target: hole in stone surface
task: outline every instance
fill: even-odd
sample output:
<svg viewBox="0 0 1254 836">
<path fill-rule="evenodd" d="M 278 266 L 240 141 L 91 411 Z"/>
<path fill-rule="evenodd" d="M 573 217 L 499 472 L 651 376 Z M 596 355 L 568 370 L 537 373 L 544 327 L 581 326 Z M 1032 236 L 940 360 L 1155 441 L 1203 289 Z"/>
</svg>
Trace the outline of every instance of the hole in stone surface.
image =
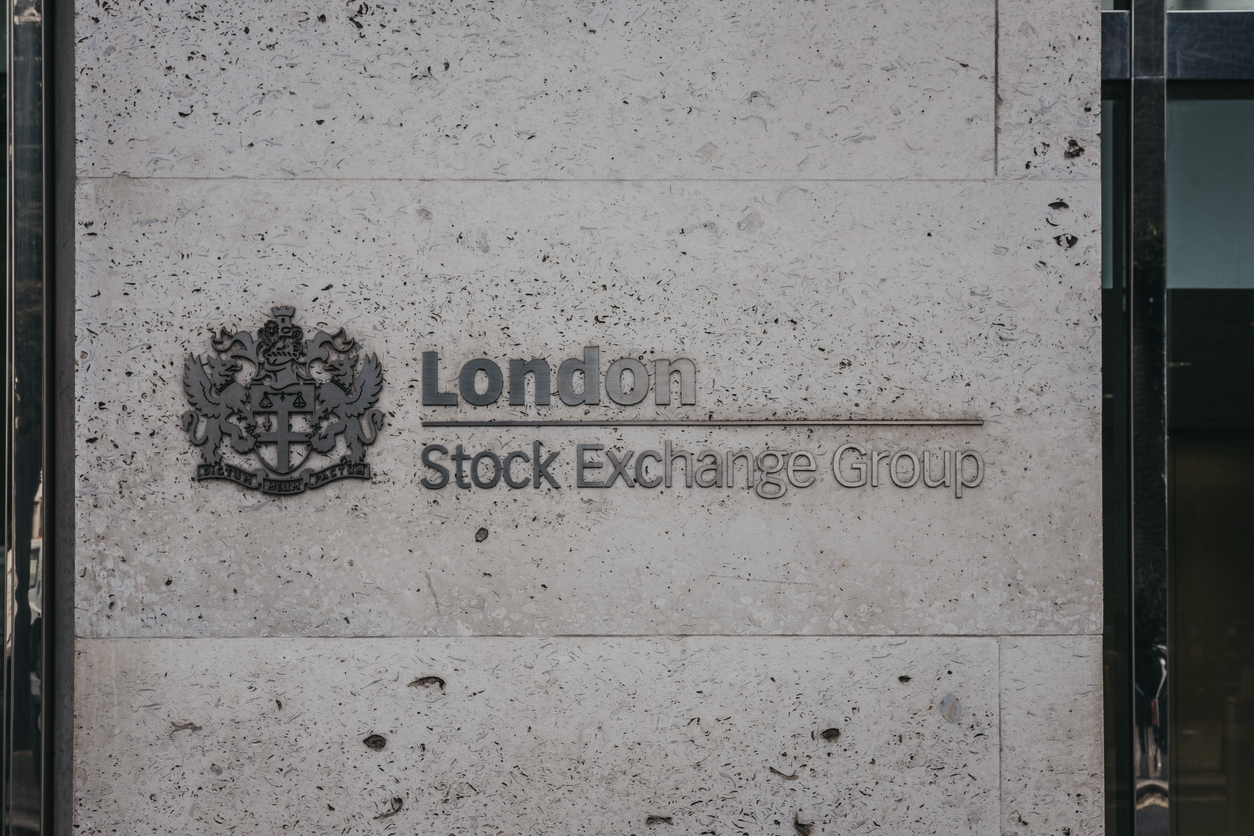
<svg viewBox="0 0 1254 836">
<path fill-rule="evenodd" d="M 795 816 L 793 825 L 796 832 L 802 836 L 809 836 L 813 832 L 814 826 L 812 823 L 804 823 L 799 820 L 799 816 Z"/>
<path fill-rule="evenodd" d="M 384 749 L 387 744 L 387 738 L 378 734 L 371 734 L 363 739 L 363 744 L 370 749 L 377 751 Z"/>
<path fill-rule="evenodd" d="M 899 681 L 904 684 L 910 682 L 912 678 L 907 675 L 903 675 L 898 677 Z"/>
<path fill-rule="evenodd" d="M 820 732 L 820 736 L 826 741 L 833 742 L 839 739 L 841 735 L 840 729 L 836 728 L 827 728 Z"/>
<path fill-rule="evenodd" d="M 488 529 L 480 527 L 476 532 L 475 537 L 476 542 L 482 542 L 488 538 L 489 534 Z"/>
<path fill-rule="evenodd" d="M 374 820 L 380 820 L 392 817 L 399 813 L 403 806 L 404 800 L 399 797 L 393 797 L 390 802 L 390 810 L 375 816 Z"/>
<path fill-rule="evenodd" d="M 672 825 L 673 821 L 671 816 L 649 815 L 646 820 L 646 825 L 653 826 L 651 825 L 663 824 Z"/>
<path fill-rule="evenodd" d="M 409 687 L 419 687 L 438 686 L 442 692 L 445 688 L 445 681 L 441 678 L 437 676 L 425 676 L 415 680 L 410 683 Z"/>
</svg>

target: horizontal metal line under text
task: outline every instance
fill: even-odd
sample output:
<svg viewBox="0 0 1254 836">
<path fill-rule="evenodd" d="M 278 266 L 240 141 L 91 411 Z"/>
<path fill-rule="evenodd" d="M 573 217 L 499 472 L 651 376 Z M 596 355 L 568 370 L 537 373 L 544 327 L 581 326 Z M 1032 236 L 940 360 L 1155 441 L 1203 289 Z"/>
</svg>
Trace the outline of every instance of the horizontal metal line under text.
<svg viewBox="0 0 1254 836">
<path fill-rule="evenodd" d="M 426 420 L 422 422 L 423 427 L 440 428 L 472 428 L 476 427 L 523 428 L 548 427 L 603 427 L 610 428 L 626 426 L 655 427 L 831 427 L 856 426 L 982 426 L 984 421 L 980 419 L 783 419 L 765 420 L 743 419 L 721 420 L 677 420 L 667 419 L 645 420 L 508 420 L 487 419 L 483 420 Z"/>
</svg>

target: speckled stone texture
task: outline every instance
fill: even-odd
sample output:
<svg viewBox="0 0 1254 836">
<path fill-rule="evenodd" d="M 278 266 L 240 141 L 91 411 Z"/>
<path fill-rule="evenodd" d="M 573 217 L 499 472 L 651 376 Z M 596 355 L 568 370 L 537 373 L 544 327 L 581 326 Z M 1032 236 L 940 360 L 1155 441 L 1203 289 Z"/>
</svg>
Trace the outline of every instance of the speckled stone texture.
<svg viewBox="0 0 1254 836">
<path fill-rule="evenodd" d="M 1032 834 L 1100 834 L 1104 828 L 1102 720 L 1102 643 L 1100 635 L 1069 637 L 1021 637 L 1001 639 L 1000 654 L 1001 702 L 1001 802 L 1002 836 L 1028 836 Z"/>
<path fill-rule="evenodd" d="M 810 3 L 716 2 L 419 2 L 334 4 L 316 8 L 304 3 L 226 4 L 78 0 L 79 176 L 164 176 L 641 179 L 666 178 L 980 178 L 992 175 L 994 127 L 994 0 Z"/>
<path fill-rule="evenodd" d="M 1072 0 L 1042 3 L 1037 0 L 999 0 L 998 89 L 998 175 L 1007 178 L 1066 179 L 1100 180 L 1100 55 L 1101 33 L 1099 0 Z"/>
<path fill-rule="evenodd" d="M 78 585 L 80 631 L 92 636 L 783 633 L 1069 633 L 1099 629 L 1099 492 L 1089 474 L 1100 452 L 1097 191 L 1046 184 L 443 184 L 237 183 L 118 179 L 92 182 L 80 191 L 79 295 L 80 545 L 85 557 Z M 205 351 L 218 328 L 256 328 L 264 303 L 292 303 L 305 321 L 345 326 L 383 360 L 387 427 L 370 452 L 376 483 L 340 483 L 290 500 L 191 479 L 200 455 L 181 427 L 183 357 Z M 419 354 L 436 348 L 455 365 L 476 356 L 565 358 L 599 342 L 603 356 L 690 356 L 699 364 L 698 402 L 679 417 L 968 416 L 986 419 L 983 428 L 698 429 L 429 429 L 422 418 L 526 416 L 528 407 L 422 407 Z M 821 454 L 817 485 L 774 500 L 726 488 L 578 490 L 574 485 L 574 443 L 661 450 L 666 439 L 685 450 L 808 449 Z M 841 488 L 829 468 L 831 455 L 846 440 L 884 449 L 979 449 L 988 461 L 985 482 L 959 499 L 942 488 Z M 425 490 L 421 448 L 432 442 L 507 453 L 538 440 L 561 454 L 555 467 L 562 489 Z M 599 406 L 588 417 L 665 417 L 650 401 L 635 407 Z M 545 417 L 585 417 L 585 411 L 556 403 Z"/>
<path fill-rule="evenodd" d="M 513 833 L 643 834 L 647 833 L 998 834 L 997 641 L 988 639 L 705 639 L 92 640 L 81 643 L 77 667 L 83 708 L 77 743 L 77 832 L 82 834 L 361 833 Z"/>
<path fill-rule="evenodd" d="M 1091 834 L 1101 829 L 1100 247 L 1098 9 L 1091 0 L 807 3 L 475 2 L 305 5 L 77 0 L 76 635 L 75 831 L 80 834 L 462 833 L 759 834 Z M 343 481 L 288 499 L 191 479 L 200 456 L 181 426 L 183 362 L 221 328 L 258 330 L 275 305 L 292 305 L 304 327 L 345 328 L 382 361 L 384 428 L 368 454 L 374 482 Z M 603 360 L 690 357 L 698 364 L 696 404 L 576 407 L 423 407 L 421 352 L 439 351 L 446 388 L 467 359 L 570 358 L 597 344 Z M 817 484 L 768 500 L 742 488 L 575 488 L 575 444 L 660 451 L 667 441 L 686 451 L 805 450 L 818 454 Z M 831 453 L 848 441 L 878 450 L 980 450 L 987 469 L 978 489 L 841 488 L 830 470 Z M 984 418 L 982 427 L 439 429 L 430 419 L 522 418 Z M 424 489 L 426 444 L 502 453 L 539 443 L 558 454 L 558 489 Z"/>
</svg>

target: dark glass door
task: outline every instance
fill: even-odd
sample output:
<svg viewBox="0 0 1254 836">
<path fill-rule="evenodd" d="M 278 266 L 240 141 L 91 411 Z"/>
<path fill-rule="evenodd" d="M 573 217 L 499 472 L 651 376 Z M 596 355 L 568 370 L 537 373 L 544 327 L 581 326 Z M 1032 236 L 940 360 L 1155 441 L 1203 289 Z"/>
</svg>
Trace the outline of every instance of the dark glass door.
<svg viewBox="0 0 1254 836">
<path fill-rule="evenodd" d="M 1171 568 L 1176 832 L 1184 836 L 1236 836 L 1254 833 L 1254 232 L 1254 100 L 1245 86 L 1181 84 L 1170 91 L 1167 111 L 1168 461 L 1169 555 Z"/>
<path fill-rule="evenodd" d="M 1254 14 L 1245 0 L 1134 0 L 1104 3 L 1103 24 L 1104 347 L 1105 565 L 1108 832 L 1122 836 L 1246 836 L 1254 833 Z"/>
</svg>

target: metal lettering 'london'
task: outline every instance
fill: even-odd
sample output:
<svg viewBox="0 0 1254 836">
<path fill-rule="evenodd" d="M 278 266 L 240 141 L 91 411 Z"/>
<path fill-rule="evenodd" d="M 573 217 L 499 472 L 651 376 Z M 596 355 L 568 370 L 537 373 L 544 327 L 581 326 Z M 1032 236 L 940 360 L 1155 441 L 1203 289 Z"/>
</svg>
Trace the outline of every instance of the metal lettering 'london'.
<svg viewBox="0 0 1254 836">
<path fill-rule="evenodd" d="M 320 330 L 309 340 L 294 322 L 294 307 L 274 307 L 269 321 L 257 333 L 221 331 L 212 343 L 215 354 L 189 355 L 185 363 L 183 386 L 192 408 L 183 414 L 182 425 L 192 443 L 202 448 L 202 462 L 195 471 L 197 480 L 220 479 L 269 494 L 293 495 L 345 478 L 371 480 L 371 468 L 364 460 L 366 448 L 376 440 L 385 420 L 376 405 L 383 385 L 382 367 L 375 354 L 361 355 L 361 347 L 341 329 L 332 334 Z M 323 468 L 297 470 L 317 457 L 324 459 Z M 250 455 L 264 467 L 246 468 L 240 460 Z M 223 460 L 224 453 L 237 459 L 235 463 Z"/>
</svg>

